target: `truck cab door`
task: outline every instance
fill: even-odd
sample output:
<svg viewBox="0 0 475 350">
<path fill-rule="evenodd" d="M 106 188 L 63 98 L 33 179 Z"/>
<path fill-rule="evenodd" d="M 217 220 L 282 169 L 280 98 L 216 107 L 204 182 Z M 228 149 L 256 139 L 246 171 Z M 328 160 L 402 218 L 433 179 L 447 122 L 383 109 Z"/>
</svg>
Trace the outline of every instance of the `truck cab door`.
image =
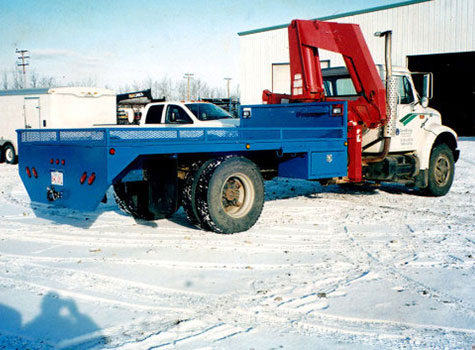
<svg viewBox="0 0 475 350">
<path fill-rule="evenodd" d="M 193 121 L 186 111 L 180 106 L 172 104 L 168 104 L 165 117 L 165 124 L 170 125 L 168 126 L 187 124 L 193 124 Z"/>
<path fill-rule="evenodd" d="M 411 79 L 405 75 L 396 75 L 398 95 L 396 130 L 396 135 L 392 138 L 390 151 L 393 152 L 412 151 L 417 149 L 422 120 L 420 116 L 424 114 L 424 109 L 421 105 L 415 93 Z"/>
<path fill-rule="evenodd" d="M 25 128 L 29 128 L 38 129 L 42 127 L 41 118 L 40 97 L 24 97 L 24 118 Z M 43 122 L 46 124 L 46 121 Z M 46 125 L 43 126 L 46 127 Z"/>
</svg>

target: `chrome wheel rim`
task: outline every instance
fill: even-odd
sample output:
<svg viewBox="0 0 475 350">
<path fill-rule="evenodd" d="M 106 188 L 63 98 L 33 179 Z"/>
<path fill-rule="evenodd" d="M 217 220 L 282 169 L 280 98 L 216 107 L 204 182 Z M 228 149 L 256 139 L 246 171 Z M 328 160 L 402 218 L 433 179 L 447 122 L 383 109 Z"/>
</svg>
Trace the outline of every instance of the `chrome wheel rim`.
<svg viewBox="0 0 475 350">
<path fill-rule="evenodd" d="M 438 186 L 444 186 L 448 183 L 451 171 L 451 167 L 450 162 L 448 158 L 445 154 L 441 154 L 438 158 L 435 163 L 434 172 L 434 177 L 436 182 Z"/>
<path fill-rule="evenodd" d="M 240 218 L 248 214 L 254 201 L 255 194 L 252 182 L 248 176 L 241 173 L 236 173 L 227 178 L 223 185 L 222 190 L 221 203 L 224 210 L 228 215 L 234 218 Z"/>
<path fill-rule="evenodd" d="M 7 148 L 5 154 L 5 158 L 7 162 L 12 162 L 14 158 L 14 153 L 12 149 L 11 148 Z"/>
</svg>

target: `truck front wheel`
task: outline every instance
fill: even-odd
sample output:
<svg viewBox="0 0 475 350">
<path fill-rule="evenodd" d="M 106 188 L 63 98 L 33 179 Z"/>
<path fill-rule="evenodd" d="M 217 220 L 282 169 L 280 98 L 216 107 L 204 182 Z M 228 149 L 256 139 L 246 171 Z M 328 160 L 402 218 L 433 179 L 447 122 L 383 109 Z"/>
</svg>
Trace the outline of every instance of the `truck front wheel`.
<svg viewBox="0 0 475 350">
<path fill-rule="evenodd" d="M 197 209 L 198 215 L 205 228 L 215 232 L 228 234 L 245 231 L 252 227 L 258 219 L 262 211 L 264 200 L 264 184 L 263 179 L 256 165 L 248 159 L 241 157 L 231 157 L 233 158 L 216 159 L 208 165 L 201 175 L 196 190 Z"/>
<path fill-rule="evenodd" d="M 443 196 L 448 192 L 453 182 L 454 176 L 454 159 L 452 150 L 445 144 L 441 144 L 435 147 L 434 147 L 431 153 L 428 177 L 428 186 L 425 190 L 428 195 L 435 196 Z"/>
</svg>

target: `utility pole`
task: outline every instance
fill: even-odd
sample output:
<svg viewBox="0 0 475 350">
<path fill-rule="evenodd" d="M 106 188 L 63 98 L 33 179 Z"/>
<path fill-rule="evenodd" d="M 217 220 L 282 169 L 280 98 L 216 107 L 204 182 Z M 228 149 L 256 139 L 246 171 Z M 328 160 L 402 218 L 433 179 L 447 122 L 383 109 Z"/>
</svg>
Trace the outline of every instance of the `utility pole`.
<svg viewBox="0 0 475 350">
<path fill-rule="evenodd" d="M 194 74 L 192 73 L 185 73 L 183 77 L 187 79 L 187 99 L 189 102 L 190 98 L 190 80 L 193 78 Z"/>
<path fill-rule="evenodd" d="M 31 59 L 30 58 L 28 50 L 19 50 L 17 47 L 16 51 L 18 60 L 17 65 L 17 66 L 22 67 L 23 81 L 23 89 L 26 89 L 26 68 L 24 68 L 30 64 L 27 60 Z"/>
<path fill-rule="evenodd" d="M 230 98 L 230 81 L 233 79 L 231 78 L 225 78 L 223 79 L 227 81 L 227 97 Z"/>
</svg>

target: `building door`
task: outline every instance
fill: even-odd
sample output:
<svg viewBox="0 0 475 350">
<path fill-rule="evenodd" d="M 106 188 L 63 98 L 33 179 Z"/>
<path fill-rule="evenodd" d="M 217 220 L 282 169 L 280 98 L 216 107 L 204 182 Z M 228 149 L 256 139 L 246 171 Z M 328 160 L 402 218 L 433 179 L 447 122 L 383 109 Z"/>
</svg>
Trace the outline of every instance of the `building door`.
<svg viewBox="0 0 475 350">
<path fill-rule="evenodd" d="M 273 63 L 272 66 L 272 92 L 277 93 L 281 93 L 290 94 L 290 63 Z"/>
<path fill-rule="evenodd" d="M 24 112 L 25 128 L 29 128 L 38 129 L 41 127 L 41 116 L 40 101 L 39 97 L 25 97 L 24 102 Z"/>
<path fill-rule="evenodd" d="M 434 76 L 433 88 L 433 99 L 429 102 L 430 107 L 437 109 L 442 115 L 443 124 L 448 126 L 455 130 L 459 136 L 475 136 L 475 52 L 465 52 L 461 53 L 439 54 L 430 55 L 408 56 L 408 68 L 414 72 L 432 72 Z M 423 91 L 417 85 L 418 91 Z"/>
</svg>

